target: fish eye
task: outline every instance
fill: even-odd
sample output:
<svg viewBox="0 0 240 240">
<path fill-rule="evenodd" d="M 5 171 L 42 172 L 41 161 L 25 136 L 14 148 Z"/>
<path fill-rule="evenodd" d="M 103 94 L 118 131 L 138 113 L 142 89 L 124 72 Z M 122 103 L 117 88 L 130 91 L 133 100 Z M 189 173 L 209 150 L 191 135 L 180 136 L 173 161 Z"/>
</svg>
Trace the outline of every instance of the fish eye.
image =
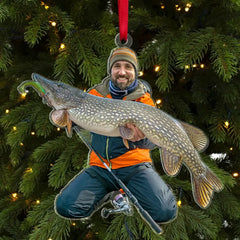
<svg viewBox="0 0 240 240">
<path fill-rule="evenodd" d="M 63 87 L 63 83 L 58 82 L 57 85 L 59 87 Z"/>
</svg>

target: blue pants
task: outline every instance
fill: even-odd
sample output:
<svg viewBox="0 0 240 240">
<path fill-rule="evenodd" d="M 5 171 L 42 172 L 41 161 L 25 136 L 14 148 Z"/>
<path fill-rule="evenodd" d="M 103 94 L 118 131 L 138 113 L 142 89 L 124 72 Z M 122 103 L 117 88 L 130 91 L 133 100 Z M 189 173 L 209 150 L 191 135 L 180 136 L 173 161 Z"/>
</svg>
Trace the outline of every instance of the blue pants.
<svg viewBox="0 0 240 240">
<path fill-rule="evenodd" d="M 118 190 L 113 184 L 117 185 L 110 173 L 105 169 L 95 166 L 91 166 L 78 174 L 66 185 L 56 197 L 55 202 L 55 211 L 61 216 L 72 219 L 84 218 L 89 216 L 99 208 L 99 204 L 107 193 Z M 137 199 L 142 207 L 146 210 L 155 221 L 159 223 L 167 222 L 175 218 L 177 211 L 177 207 L 175 198 L 172 192 L 154 169 L 150 163 L 144 163 L 128 167 L 112 170 L 115 175 L 123 182 Z"/>
</svg>

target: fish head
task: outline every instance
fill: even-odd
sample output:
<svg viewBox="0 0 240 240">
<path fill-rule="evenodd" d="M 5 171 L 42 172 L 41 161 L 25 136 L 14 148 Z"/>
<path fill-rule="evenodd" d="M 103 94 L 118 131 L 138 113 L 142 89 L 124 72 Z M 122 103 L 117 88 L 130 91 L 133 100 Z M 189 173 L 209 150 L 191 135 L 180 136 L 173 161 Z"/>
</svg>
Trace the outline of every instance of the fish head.
<svg viewBox="0 0 240 240">
<path fill-rule="evenodd" d="M 32 86 L 38 93 L 43 99 L 43 102 L 57 110 L 62 109 L 67 109 L 76 107 L 80 104 L 82 100 L 86 95 L 86 93 L 77 88 L 71 86 L 67 84 L 61 82 L 55 81 L 50 80 L 36 73 L 33 73 L 32 76 L 33 83 L 32 81 L 28 81 L 24 82 L 18 87 L 18 91 L 21 92 L 25 91 L 25 87 Z"/>
</svg>

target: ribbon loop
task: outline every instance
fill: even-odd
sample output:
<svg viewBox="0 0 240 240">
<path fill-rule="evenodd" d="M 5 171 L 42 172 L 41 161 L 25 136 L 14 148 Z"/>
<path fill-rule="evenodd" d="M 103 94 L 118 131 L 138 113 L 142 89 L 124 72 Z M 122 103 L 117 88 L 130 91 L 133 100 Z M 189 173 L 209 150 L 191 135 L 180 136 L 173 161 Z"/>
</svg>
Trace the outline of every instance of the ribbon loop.
<svg viewBox="0 0 240 240">
<path fill-rule="evenodd" d="M 118 0 L 118 6 L 119 22 L 120 40 L 122 43 L 127 42 L 128 38 L 128 0 Z"/>
</svg>

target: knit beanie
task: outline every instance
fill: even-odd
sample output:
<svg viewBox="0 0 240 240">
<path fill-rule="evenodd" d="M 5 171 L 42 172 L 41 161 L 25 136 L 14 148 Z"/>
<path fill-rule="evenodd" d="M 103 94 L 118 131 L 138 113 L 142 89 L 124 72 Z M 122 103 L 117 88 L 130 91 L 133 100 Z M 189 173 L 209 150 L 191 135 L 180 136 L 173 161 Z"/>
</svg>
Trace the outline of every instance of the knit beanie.
<svg viewBox="0 0 240 240">
<path fill-rule="evenodd" d="M 116 61 L 127 61 L 131 63 L 134 67 L 136 72 L 136 76 L 138 73 L 138 60 L 135 52 L 131 49 L 127 47 L 118 47 L 112 50 L 108 60 L 107 70 L 110 75 L 111 73 L 111 69 L 113 65 Z"/>
</svg>

